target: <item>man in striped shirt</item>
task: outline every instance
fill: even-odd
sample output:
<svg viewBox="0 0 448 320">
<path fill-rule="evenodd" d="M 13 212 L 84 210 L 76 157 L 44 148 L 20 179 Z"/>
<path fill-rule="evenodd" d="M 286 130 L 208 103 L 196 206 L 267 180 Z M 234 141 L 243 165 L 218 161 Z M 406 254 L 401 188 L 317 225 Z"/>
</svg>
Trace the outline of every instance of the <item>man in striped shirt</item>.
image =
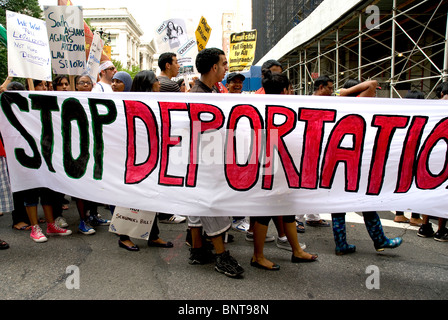
<svg viewBox="0 0 448 320">
<path fill-rule="evenodd" d="M 176 81 L 170 79 L 178 75 L 180 66 L 178 63 L 177 58 L 175 53 L 168 52 L 166 53 L 162 53 L 159 58 L 158 63 L 161 72 L 158 77 L 160 84 L 160 92 L 181 92 L 180 88 Z M 174 215 L 169 213 L 164 213 L 160 212 L 158 216 L 160 223 L 176 224 L 181 223 L 186 221 L 186 218 L 178 215 Z"/>
<path fill-rule="evenodd" d="M 180 67 L 175 53 L 168 52 L 160 55 L 158 62 L 159 67 L 161 71 L 160 75 L 158 77 L 160 84 L 160 92 L 180 92 L 180 88 L 177 82 L 171 80 L 171 78 L 175 77 L 178 75 Z"/>
</svg>

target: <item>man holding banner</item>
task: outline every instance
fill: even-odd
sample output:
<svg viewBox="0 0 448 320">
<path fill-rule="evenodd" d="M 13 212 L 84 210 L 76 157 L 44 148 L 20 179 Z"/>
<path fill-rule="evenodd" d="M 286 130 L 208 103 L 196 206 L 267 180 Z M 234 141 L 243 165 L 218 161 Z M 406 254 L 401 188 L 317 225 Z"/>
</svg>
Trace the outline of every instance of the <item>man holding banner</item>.
<svg viewBox="0 0 448 320">
<path fill-rule="evenodd" d="M 202 228 L 211 239 L 216 253 L 216 257 L 215 270 L 230 277 L 238 277 L 245 271 L 231 255 L 225 249 L 223 235 L 231 226 L 231 222 L 230 217 L 215 217 L 201 216 L 203 217 L 188 216 L 188 224 L 191 230 L 192 242 L 190 260 L 190 264 L 201 264 L 205 263 L 208 256 L 209 256 L 202 242 Z M 207 48 L 198 53 L 196 60 L 196 67 L 202 76 L 197 80 L 190 92 L 201 93 L 209 93 L 216 92 L 214 88 L 215 83 L 222 81 L 228 69 L 226 56 L 222 50 L 215 48 Z"/>
</svg>

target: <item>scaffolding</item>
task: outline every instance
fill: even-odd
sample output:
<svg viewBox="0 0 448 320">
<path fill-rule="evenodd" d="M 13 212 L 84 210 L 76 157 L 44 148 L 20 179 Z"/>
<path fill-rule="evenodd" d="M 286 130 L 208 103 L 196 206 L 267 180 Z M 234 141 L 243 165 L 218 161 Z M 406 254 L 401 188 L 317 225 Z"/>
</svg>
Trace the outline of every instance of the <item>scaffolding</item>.
<svg viewBox="0 0 448 320">
<path fill-rule="evenodd" d="M 276 45 L 278 41 L 292 29 L 305 19 L 323 0 L 252 0 L 253 16 L 253 28 L 257 29 L 258 39 L 263 39 L 263 41 L 259 41 L 257 44 L 255 59 L 257 61 L 266 54 L 272 47 Z"/>
<path fill-rule="evenodd" d="M 448 1 L 444 0 L 373 0 L 360 2 L 363 3 L 341 18 L 333 25 L 308 42 L 294 48 L 287 54 L 279 59 L 292 82 L 296 94 L 307 95 L 312 93 L 313 80 L 321 75 L 326 75 L 333 79 L 335 88 L 340 88 L 348 79 L 353 78 L 363 81 L 375 78 L 380 84 L 381 88 L 377 95 L 381 97 L 402 98 L 408 90 L 415 89 L 422 91 L 427 98 L 435 98 L 434 89 L 443 81 L 448 81 L 448 24 L 447 19 Z"/>
</svg>

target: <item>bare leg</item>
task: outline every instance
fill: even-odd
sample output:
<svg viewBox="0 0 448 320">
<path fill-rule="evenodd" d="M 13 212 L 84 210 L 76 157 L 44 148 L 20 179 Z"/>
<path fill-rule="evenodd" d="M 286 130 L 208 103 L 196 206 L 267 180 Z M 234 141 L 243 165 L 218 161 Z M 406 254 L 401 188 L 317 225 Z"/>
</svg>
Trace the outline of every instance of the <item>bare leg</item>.
<svg viewBox="0 0 448 320">
<path fill-rule="evenodd" d="M 268 227 L 257 222 L 256 221 L 253 227 L 254 231 L 254 253 L 252 258 L 252 262 L 255 262 L 264 267 L 269 268 L 267 269 L 274 267 L 275 265 L 274 263 L 264 257 L 264 245 Z"/>
</svg>

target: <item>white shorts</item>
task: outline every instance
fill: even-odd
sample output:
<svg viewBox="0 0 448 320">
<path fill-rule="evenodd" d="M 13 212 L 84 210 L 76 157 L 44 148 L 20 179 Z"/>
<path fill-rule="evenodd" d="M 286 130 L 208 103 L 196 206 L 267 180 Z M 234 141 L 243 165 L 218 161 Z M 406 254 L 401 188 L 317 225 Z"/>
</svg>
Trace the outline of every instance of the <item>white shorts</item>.
<svg viewBox="0 0 448 320">
<path fill-rule="evenodd" d="M 203 229 L 207 235 L 212 237 L 217 236 L 223 233 L 228 230 L 231 226 L 231 221 L 230 217 L 220 217 L 198 216 L 188 216 L 188 227 L 203 227 Z"/>
</svg>

